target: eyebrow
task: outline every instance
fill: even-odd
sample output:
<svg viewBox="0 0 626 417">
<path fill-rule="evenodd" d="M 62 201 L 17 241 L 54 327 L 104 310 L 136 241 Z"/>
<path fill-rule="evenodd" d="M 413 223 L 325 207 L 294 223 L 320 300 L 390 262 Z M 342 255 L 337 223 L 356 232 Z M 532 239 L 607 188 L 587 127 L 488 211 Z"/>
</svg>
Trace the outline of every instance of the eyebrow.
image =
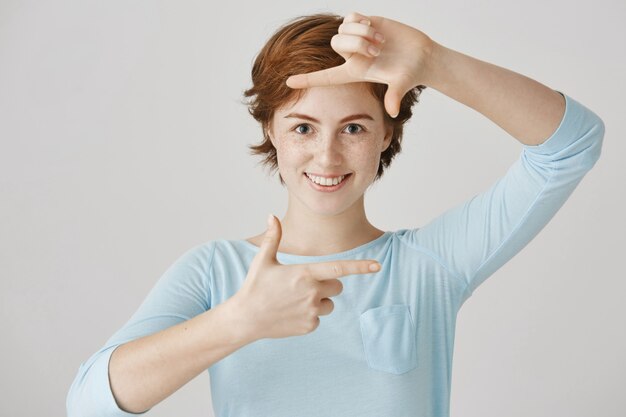
<svg viewBox="0 0 626 417">
<path fill-rule="evenodd" d="M 350 115 L 340 120 L 339 122 L 342 123 L 353 120 L 362 119 L 366 119 L 374 121 L 374 120 L 369 114 L 361 113 L 359 114 Z M 287 118 L 297 118 L 311 121 L 315 123 L 320 123 L 320 121 L 310 116 L 304 114 L 296 113 L 291 113 L 284 117 Z"/>
</svg>

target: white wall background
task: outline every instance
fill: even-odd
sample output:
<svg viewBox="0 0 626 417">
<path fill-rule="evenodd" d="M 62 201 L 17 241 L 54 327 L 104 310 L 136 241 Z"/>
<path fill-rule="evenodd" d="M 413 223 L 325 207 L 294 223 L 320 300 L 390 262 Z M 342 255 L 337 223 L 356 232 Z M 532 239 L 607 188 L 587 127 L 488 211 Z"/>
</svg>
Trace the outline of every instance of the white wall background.
<svg viewBox="0 0 626 417">
<path fill-rule="evenodd" d="M 264 231 L 267 212 L 283 216 L 287 198 L 276 177 L 268 177 L 245 147 L 261 138 L 260 130 L 241 102 L 241 92 L 250 86 L 251 63 L 263 43 L 280 24 L 297 15 L 328 11 L 344 15 L 351 11 L 384 16 L 415 26 L 448 47 L 529 76 L 580 101 L 604 119 L 606 132 L 602 156 L 562 209 L 533 242 L 485 282 L 464 305 L 459 314 L 454 362 L 451 415 L 467 417 L 622 416 L 626 407 L 623 391 L 626 384 L 625 275 L 621 266 L 625 244 L 626 179 L 624 110 L 626 62 L 626 3 L 620 0 L 586 2 L 525 0 L 355 2 L 227 1 L 218 7 L 207 1 L 0 1 L 0 361 L 0 416 L 64 415 L 66 394 L 80 364 L 128 319 L 164 270 L 189 247 L 216 238 L 245 238 Z M 484 116 L 429 88 L 424 93 L 405 135 L 403 149 L 382 181 L 367 193 L 366 206 L 371 223 L 384 230 L 418 226 L 491 185 L 516 160 L 522 146 Z M 212 416 L 208 373 L 204 373 L 148 413 L 152 416 Z"/>
</svg>

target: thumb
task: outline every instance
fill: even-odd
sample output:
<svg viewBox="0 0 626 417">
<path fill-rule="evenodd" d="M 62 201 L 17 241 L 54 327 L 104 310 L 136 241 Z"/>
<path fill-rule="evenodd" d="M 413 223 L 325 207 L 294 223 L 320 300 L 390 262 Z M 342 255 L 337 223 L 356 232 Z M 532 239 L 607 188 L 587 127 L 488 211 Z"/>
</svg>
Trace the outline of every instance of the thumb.
<svg viewBox="0 0 626 417">
<path fill-rule="evenodd" d="M 405 93 L 394 86 L 389 85 L 384 98 L 384 105 L 387 112 L 393 119 L 399 114 L 401 101 Z"/>
<path fill-rule="evenodd" d="M 280 222 L 273 214 L 270 214 L 268 218 L 268 227 L 266 231 L 260 248 L 259 255 L 266 260 L 276 261 L 277 260 L 276 256 L 282 235 L 282 230 Z"/>
</svg>

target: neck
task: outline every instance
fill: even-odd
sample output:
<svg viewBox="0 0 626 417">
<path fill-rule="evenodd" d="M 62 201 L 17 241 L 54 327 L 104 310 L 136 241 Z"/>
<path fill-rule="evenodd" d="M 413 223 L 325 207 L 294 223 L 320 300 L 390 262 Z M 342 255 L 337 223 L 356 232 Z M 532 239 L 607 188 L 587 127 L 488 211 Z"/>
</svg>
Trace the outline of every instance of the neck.
<svg viewBox="0 0 626 417">
<path fill-rule="evenodd" d="M 364 208 L 364 197 L 362 196 L 351 207 L 338 214 L 321 214 L 313 212 L 298 202 L 290 199 L 286 215 L 281 219 L 282 237 L 279 251 L 287 253 L 299 255 L 318 256 L 341 252 L 360 246 L 379 237 L 384 232 L 371 225 L 367 219 Z"/>
</svg>

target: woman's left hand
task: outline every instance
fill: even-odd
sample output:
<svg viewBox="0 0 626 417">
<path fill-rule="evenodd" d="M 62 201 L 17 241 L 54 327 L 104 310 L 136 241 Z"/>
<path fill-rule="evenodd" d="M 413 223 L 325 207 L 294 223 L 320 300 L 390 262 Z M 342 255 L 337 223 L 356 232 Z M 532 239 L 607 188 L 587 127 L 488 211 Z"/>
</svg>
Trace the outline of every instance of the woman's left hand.
<svg viewBox="0 0 626 417">
<path fill-rule="evenodd" d="M 338 34 L 331 39 L 331 47 L 347 61 L 342 65 L 319 71 L 291 76 L 287 80 L 287 85 L 292 88 L 305 88 L 355 82 L 374 82 L 388 85 L 384 102 L 386 111 L 394 118 L 398 115 L 401 100 L 409 90 L 419 85 L 426 85 L 429 73 L 429 61 L 435 42 L 422 32 L 414 28 L 393 20 L 377 16 L 365 16 L 355 12 L 345 17 L 338 29 Z M 383 35 L 384 41 L 377 40 L 376 34 Z M 378 52 L 372 51 L 371 47 L 377 48 Z"/>
</svg>

